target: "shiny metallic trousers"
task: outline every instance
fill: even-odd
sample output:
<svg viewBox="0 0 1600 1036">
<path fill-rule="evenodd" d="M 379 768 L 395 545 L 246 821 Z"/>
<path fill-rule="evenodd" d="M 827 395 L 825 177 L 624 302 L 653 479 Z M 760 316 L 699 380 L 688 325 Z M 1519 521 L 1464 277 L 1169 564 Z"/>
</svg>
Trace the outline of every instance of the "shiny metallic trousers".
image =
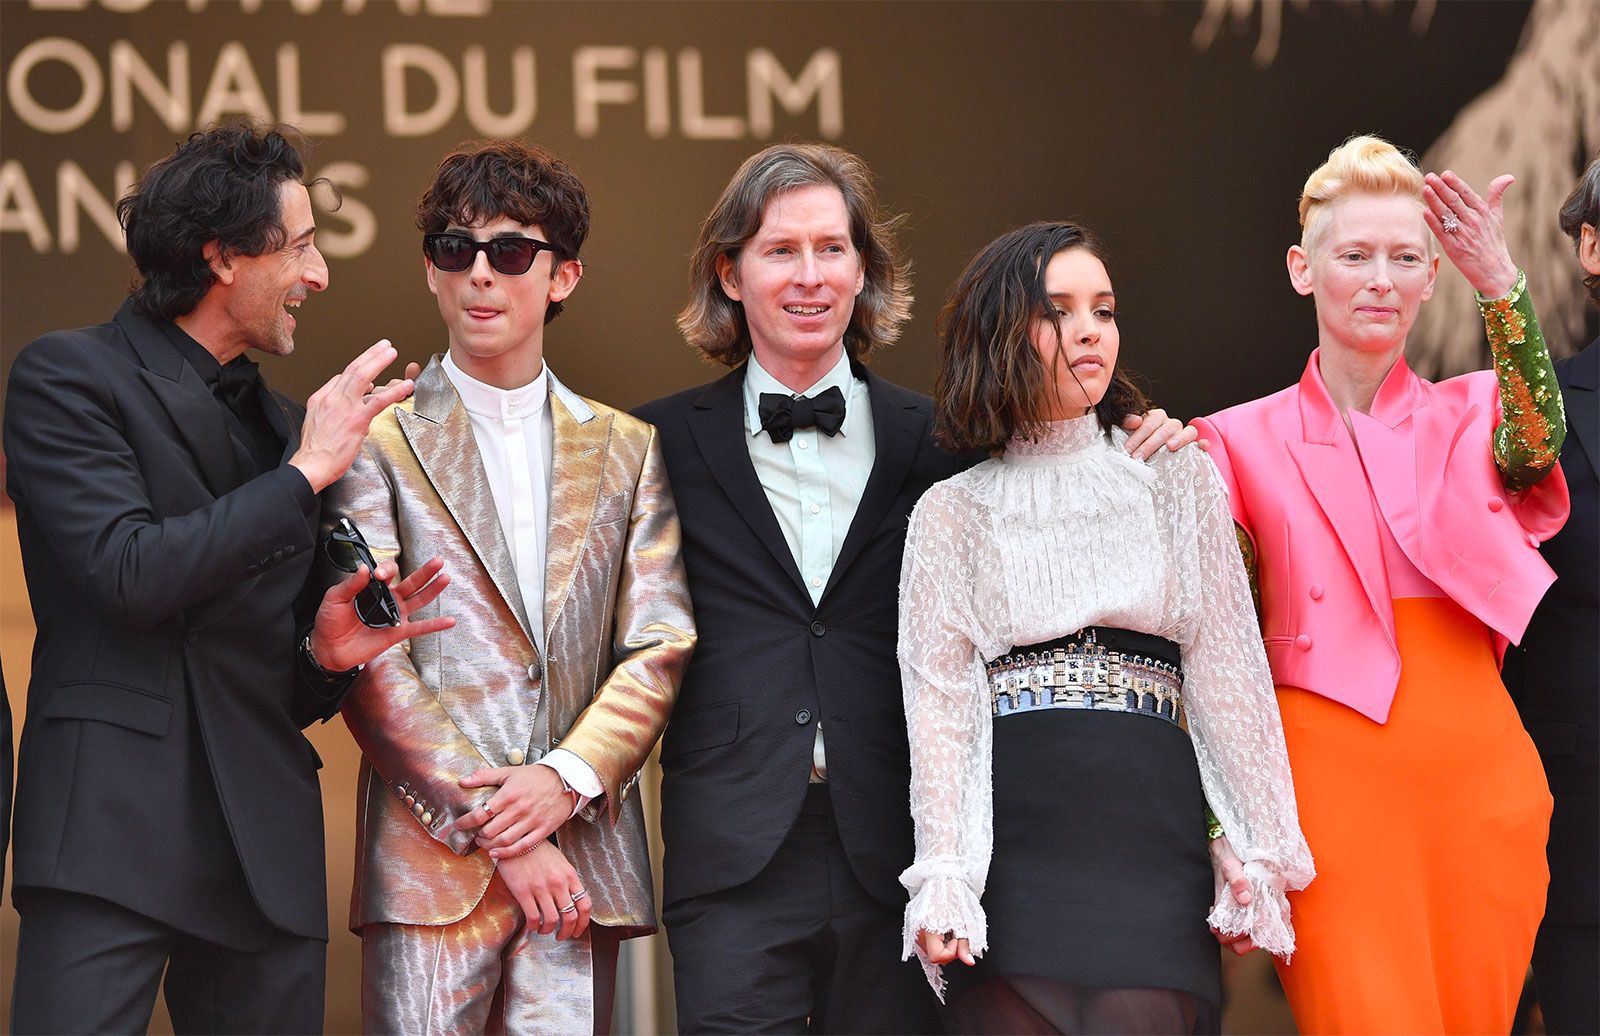
<svg viewBox="0 0 1600 1036">
<path fill-rule="evenodd" d="M 607 930 L 593 925 L 581 938 L 559 941 L 526 925 L 523 912 L 497 874 L 477 906 L 463 920 L 444 925 L 369 924 L 362 929 L 363 953 L 362 1028 L 365 1033 L 454 1034 L 501 1032 L 512 1034 L 575 1034 L 609 1031 L 615 985 L 618 939 Z"/>
</svg>

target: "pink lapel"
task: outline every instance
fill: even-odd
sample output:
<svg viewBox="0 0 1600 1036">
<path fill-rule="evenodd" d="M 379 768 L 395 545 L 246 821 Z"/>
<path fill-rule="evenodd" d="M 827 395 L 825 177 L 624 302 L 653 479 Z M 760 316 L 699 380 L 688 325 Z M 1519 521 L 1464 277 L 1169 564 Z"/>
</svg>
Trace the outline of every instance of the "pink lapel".
<svg viewBox="0 0 1600 1036">
<path fill-rule="evenodd" d="M 1299 385 L 1298 397 L 1305 441 L 1285 443 L 1314 499 L 1336 534 L 1370 601 L 1392 644 L 1395 636 L 1392 603 L 1370 497 L 1363 491 L 1366 479 L 1355 445 L 1319 374 L 1318 351 L 1313 351 Z"/>
</svg>

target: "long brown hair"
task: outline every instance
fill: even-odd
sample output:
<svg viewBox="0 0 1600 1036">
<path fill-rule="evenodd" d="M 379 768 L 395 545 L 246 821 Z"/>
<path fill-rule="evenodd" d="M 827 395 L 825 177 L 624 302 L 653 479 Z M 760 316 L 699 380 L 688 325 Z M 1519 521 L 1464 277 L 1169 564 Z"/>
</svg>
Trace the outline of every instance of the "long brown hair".
<svg viewBox="0 0 1600 1036">
<path fill-rule="evenodd" d="M 686 340 L 708 360 L 732 366 L 743 362 L 752 349 L 743 304 L 730 299 L 723 290 L 717 267 L 719 256 L 736 262 L 743 247 L 758 233 L 768 204 L 782 193 L 809 186 L 833 186 L 842 193 L 848 215 L 851 240 L 864 267 L 864 287 L 856 299 L 843 344 L 849 357 L 863 359 L 875 348 L 895 340 L 911 312 L 910 263 L 894 236 L 904 217 L 887 215 L 878 201 L 867 165 L 853 153 L 831 145 L 798 143 L 771 146 L 744 161 L 703 223 L 691 263 L 690 299 L 676 320 Z"/>
<path fill-rule="evenodd" d="M 950 451 L 999 450 L 1014 437 L 1037 438 L 1048 419 L 1048 394 L 1055 384 L 1032 343 L 1033 328 L 1050 314 L 1052 305 L 1045 284 L 1046 267 L 1058 252 L 1080 247 L 1105 262 L 1107 258 L 1098 240 L 1084 227 L 1071 222 L 1039 222 L 1010 231 L 981 250 L 962 271 L 938 320 L 941 351 L 934 392 L 936 441 Z M 1108 430 L 1147 408 L 1147 400 L 1118 364 L 1104 398 L 1093 408 L 1102 427 Z"/>
</svg>

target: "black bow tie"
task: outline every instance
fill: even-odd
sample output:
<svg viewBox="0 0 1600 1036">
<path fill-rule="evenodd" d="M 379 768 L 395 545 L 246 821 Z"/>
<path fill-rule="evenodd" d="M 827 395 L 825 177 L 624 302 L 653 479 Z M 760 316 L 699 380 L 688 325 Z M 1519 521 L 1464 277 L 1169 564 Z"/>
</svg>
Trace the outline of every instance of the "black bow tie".
<svg viewBox="0 0 1600 1036">
<path fill-rule="evenodd" d="M 845 401 L 842 391 L 835 385 L 812 397 L 800 397 L 779 393 L 761 393 L 759 399 L 759 413 L 762 429 L 768 432 L 772 442 L 781 444 L 790 440 L 796 430 L 814 426 L 830 437 L 838 433 L 845 416 Z"/>
<path fill-rule="evenodd" d="M 253 393 L 259 377 L 259 364 L 241 357 L 220 368 L 212 385 L 213 394 L 231 410 L 242 417 L 244 405 Z"/>
</svg>

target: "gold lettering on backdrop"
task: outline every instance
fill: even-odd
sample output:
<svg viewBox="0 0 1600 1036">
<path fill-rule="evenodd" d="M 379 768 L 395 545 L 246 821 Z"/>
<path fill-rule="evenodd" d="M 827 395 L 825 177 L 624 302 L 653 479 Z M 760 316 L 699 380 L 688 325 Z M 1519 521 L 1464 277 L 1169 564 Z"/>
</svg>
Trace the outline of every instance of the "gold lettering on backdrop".
<svg viewBox="0 0 1600 1036">
<path fill-rule="evenodd" d="M 99 106 L 104 92 L 104 79 L 93 55 L 81 43 L 61 37 L 43 37 L 25 45 L 13 60 L 6 77 L 6 94 L 11 107 L 31 127 L 44 133 L 59 134 L 75 131 L 87 123 Z M 77 100 L 68 107 L 60 109 L 48 108 L 33 96 L 30 81 L 32 71 L 45 62 L 60 63 L 70 68 L 77 78 L 79 90 Z"/>
<path fill-rule="evenodd" d="M 488 61 L 484 47 L 471 45 L 464 53 L 465 107 L 468 120 L 477 132 L 490 137 L 516 136 L 526 131 L 534 122 L 537 111 L 535 52 L 531 46 L 516 47 L 512 55 L 512 108 L 504 114 L 494 112 L 490 107 Z"/>
<path fill-rule="evenodd" d="M 117 163 L 113 187 L 109 194 L 102 194 L 80 165 L 71 161 L 62 162 L 57 169 L 58 250 L 63 253 L 75 253 L 80 245 L 80 210 L 88 215 L 105 240 L 117 250 L 125 250 L 122 228 L 115 213 L 112 199 L 120 197 L 135 181 L 134 163 L 125 160 Z"/>
<path fill-rule="evenodd" d="M 30 245 L 36 253 L 44 253 L 50 248 L 51 239 L 45 219 L 21 163 L 15 159 L 0 163 L 0 233 L 21 232 L 27 235 Z"/>
<path fill-rule="evenodd" d="M 375 242 L 378 226 L 376 215 L 370 207 L 350 193 L 350 188 L 365 188 L 370 181 L 370 173 L 367 167 L 357 162 L 341 161 L 328 164 L 317 172 L 317 176 L 326 177 L 338 185 L 342 193 L 342 202 L 335 211 L 320 191 L 313 197 L 326 218 L 319 218 L 317 240 L 318 249 L 327 257 L 340 259 L 358 256 L 366 252 Z"/>
<path fill-rule="evenodd" d="M 127 132 L 133 124 L 133 92 L 135 88 L 171 132 L 181 132 L 188 126 L 191 107 L 188 43 L 180 41 L 170 44 L 167 55 L 167 76 L 164 82 L 128 40 L 117 40 L 110 45 L 109 72 L 113 128 L 119 132 Z"/>
<path fill-rule="evenodd" d="M 631 104 L 638 96 L 638 87 L 631 81 L 599 78 L 602 71 L 619 71 L 632 68 L 637 60 L 637 48 L 622 46 L 584 46 L 575 51 L 573 60 L 575 128 L 579 137 L 592 138 L 599 134 L 599 106 L 604 103 L 617 104 Z"/>
<path fill-rule="evenodd" d="M 244 114 L 256 119 L 271 121 L 272 111 L 244 44 L 230 41 L 221 48 L 203 99 L 202 107 L 196 118 L 196 125 L 208 125 L 224 114 Z"/>
</svg>

